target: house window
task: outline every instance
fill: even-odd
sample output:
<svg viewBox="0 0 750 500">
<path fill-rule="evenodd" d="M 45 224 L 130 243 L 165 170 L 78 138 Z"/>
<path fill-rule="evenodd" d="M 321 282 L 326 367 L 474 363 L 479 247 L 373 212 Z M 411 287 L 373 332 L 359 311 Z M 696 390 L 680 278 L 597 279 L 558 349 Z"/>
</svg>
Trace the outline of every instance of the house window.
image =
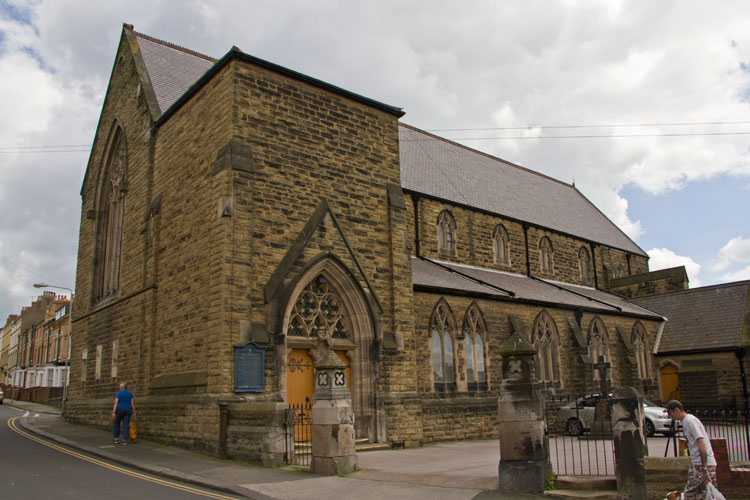
<svg viewBox="0 0 750 500">
<path fill-rule="evenodd" d="M 456 224 L 453 216 L 448 210 L 444 210 L 439 214 L 437 222 L 438 236 L 438 249 L 440 253 L 445 255 L 454 256 L 456 252 L 455 243 Z"/>
<path fill-rule="evenodd" d="M 502 264 L 506 265 L 510 263 L 509 253 L 509 238 L 506 228 L 501 224 L 499 224 L 495 227 L 493 235 L 494 255 L 494 260 L 496 264 Z"/>
<path fill-rule="evenodd" d="M 540 255 L 540 264 L 542 273 L 548 274 L 552 274 L 554 270 L 553 265 L 553 248 L 550 239 L 546 236 L 541 238 L 539 245 Z"/>
<path fill-rule="evenodd" d="M 648 361 L 645 333 L 645 330 L 643 326 L 640 322 L 636 322 L 632 330 L 631 339 L 636 360 L 639 379 L 649 379 Z"/>
<path fill-rule="evenodd" d="M 441 299 L 433 312 L 431 322 L 431 341 L 433 368 L 433 377 L 436 390 L 440 391 L 449 390 L 455 390 L 455 371 L 453 341 L 453 335 L 455 322 L 453 315 L 445 301 Z"/>
<path fill-rule="evenodd" d="M 599 363 L 599 358 L 603 356 L 604 362 L 608 362 L 610 360 L 609 351 L 609 341 L 607 332 L 603 323 L 599 317 L 595 317 L 591 321 L 588 334 L 589 352 L 590 359 L 593 364 Z M 594 380 L 599 380 L 599 374 L 598 370 L 594 370 Z"/>
<path fill-rule="evenodd" d="M 125 135 L 120 125 L 115 125 L 102 172 L 96 204 L 97 214 L 94 266 L 94 282 L 92 298 L 95 301 L 109 297 L 119 290 L 120 284 L 120 271 L 122 247 L 122 238 L 126 195 L 127 191 L 127 149 Z"/>
<path fill-rule="evenodd" d="M 591 258 L 589 252 L 587 248 L 582 246 L 579 250 L 578 254 L 579 266 L 580 275 L 582 282 L 586 283 L 590 281 L 592 277 L 591 262 Z"/>
<path fill-rule="evenodd" d="M 536 358 L 537 366 L 537 375 L 539 379 L 545 382 L 559 381 L 559 365 L 558 354 L 559 338 L 556 326 L 553 319 L 548 312 L 542 311 L 536 317 L 533 328 L 533 342 L 537 350 Z"/>
<path fill-rule="evenodd" d="M 487 384 L 485 354 L 486 325 L 481 311 L 476 304 L 472 304 L 467 311 L 464 321 L 464 341 L 466 364 L 466 374 L 469 390 L 487 390 Z"/>
</svg>

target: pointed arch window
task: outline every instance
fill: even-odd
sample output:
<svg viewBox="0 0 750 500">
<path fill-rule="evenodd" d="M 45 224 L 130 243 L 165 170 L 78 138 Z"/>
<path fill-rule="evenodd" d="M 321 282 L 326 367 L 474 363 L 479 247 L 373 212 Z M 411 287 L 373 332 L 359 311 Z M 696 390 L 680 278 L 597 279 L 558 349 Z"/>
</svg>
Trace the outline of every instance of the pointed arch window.
<svg viewBox="0 0 750 500">
<path fill-rule="evenodd" d="M 343 339 L 349 338 L 350 327 L 348 318 L 344 308 L 342 299 L 336 290 L 331 285 L 329 281 L 323 274 L 318 274 L 305 288 L 299 295 L 290 315 L 287 335 L 295 337 Z"/>
<path fill-rule="evenodd" d="M 453 341 L 453 337 L 455 329 L 455 320 L 446 302 L 442 299 L 433 311 L 432 318 L 430 323 L 433 370 L 433 377 L 436 391 L 455 390 L 455 370 Z"/>
<path fill-rule="evenodd" d="M 438 238 L 438 251 L 442 254 L 454 256 L 456 252 L 455 238 L 456 232 L 456 223 L 454 218 L 448 210 L 443 210 L 439 215 L 437 220 Z"/>
<path fill-rule="evenodd" d="M 645 329 L 641 322 L 636 322 L 633 327 L 631 337 L 631 341 L 635 355 L 639 379 L 649 379 L 648 360 L 648 356 L 646 342 Z"/>
<path fill-rule="evenodd" d="M 559 337 L 555 322 L 551 316 L 547 311 L 541 311 L 536 317 L 533 328 L 533 342 L 537 350 L 536 358 L 537 366 L 537 375 L 539 379 L 545 382 L 554 382 L 560 380 L 559 371 L 559 360 L 558 356 L 559 348 Z"/>
<path fill-rule="evenodd" d="M 588 335 L 589 351 L 590 360 L 595 364 L 599 362 L 599 358 L 603 355 L 605 363 L 606 362 L 610 361 L 609 348 L 609 339 L 607 331 L 602 321 L 599 317 L 594 317 L 590 323 Z M 599 372 L 594 369 L 594 380 L 599 380 Z"/>
<path fill-rule="evenodd" d="M 95 240 L 94 279 L 92 300 L 97 301 L 111 296 L 119 290 L 122 252 L 122 239 L 126 196 L 127 192 L 127 146 L 124 132 L 121 126 L 116 124 L 112 134 L 106 156 L 99 187 L 97 201 L 97 223 Z"/>
<path fill-rule="evenodd" d="M 487 390 L 487 374 L 486 369 L 485 342 L 487 329 L 483 314 L 476 304 L 472 304 L 467 311 L 465 316 L 463 328 L 466 363 L 466 375 L 469 390 Z"/>
<path fill-rule="evenodd" d="M 540 255 L 540 265 L 542 273 L 549 274 L 553 274 L 554 270 L 553 257 L 553 249 L 552 244 L 550 240 L 547 236 L 541 238 L 539 245 Z"/>
<path fill-rule="evenodd" d="M 592 278 L 592 274 L 591 257 L 588 250 L 585 246 L 581 246 L 579 250 L 578 255 L 580 276 L 582 282 L 586 283 L 590 282 Z"/>
<path fill-rule="evenodd" d="M 509 244 L 510 242 L 507 230 L 502 224 L 498 224 L 495 228 L 493 234 L 494 260 L 496 264 L 502 264 L 506 265 L 510 263 L 510 251 Z"/>
</svg>

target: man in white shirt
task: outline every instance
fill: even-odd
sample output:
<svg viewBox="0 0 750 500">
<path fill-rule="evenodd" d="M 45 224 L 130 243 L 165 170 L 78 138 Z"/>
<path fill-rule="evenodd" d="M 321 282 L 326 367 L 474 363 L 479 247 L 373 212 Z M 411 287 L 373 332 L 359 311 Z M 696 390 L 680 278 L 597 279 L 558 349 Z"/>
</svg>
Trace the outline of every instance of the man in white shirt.
<svg viewBox="0 0 750 500">
<path fill-rule="evenodd" d="M 672 419 L 681 421 L 684 434 L 687 440 L 692 463 L 688 473 L 688 479 L 683 494 L 683 500 L 689 500 L 704 499 L 706 495 L 706 486 L 710 482 L 717 487 L 716 472 L 716 462 L 709 438 L 701 421 L 693 415 L 685 412 L 683 405 L 678 400 L 671 400 L 666 405 L 667 413 Z"/>
</svg>

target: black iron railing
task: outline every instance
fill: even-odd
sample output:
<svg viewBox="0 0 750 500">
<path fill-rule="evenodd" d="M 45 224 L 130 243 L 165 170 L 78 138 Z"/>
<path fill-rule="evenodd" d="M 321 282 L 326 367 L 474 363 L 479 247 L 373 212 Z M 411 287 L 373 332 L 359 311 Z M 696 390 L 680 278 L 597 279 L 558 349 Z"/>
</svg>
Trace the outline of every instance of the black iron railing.
<svg viewBox="0 0 750 500">
<path fill-rule="evenodd" d="M 290 465 L 294 465 L 309 466 L 312 456 L 311 438 L 312 434 L 312 406 L 309 402 L 300 404 L 290 404 L 287 416 L 286 443 L 286 462 Z"/>
</svg>

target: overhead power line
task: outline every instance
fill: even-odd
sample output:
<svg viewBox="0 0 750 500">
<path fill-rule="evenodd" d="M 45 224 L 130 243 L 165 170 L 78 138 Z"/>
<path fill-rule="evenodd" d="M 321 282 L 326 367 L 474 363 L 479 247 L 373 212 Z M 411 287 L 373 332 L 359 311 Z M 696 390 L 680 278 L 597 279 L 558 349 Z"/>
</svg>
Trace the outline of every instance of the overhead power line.
<svg viewBox="0 0 750 500">
<path fill-rule="evenodd" d="M 432 132 L 447 132 L 470 131 L 512 130 L 545 129 L 595 128 L 609 128 L 632 127 L 654 127 L 677 126 L 719 125 L 723 125 L 750 124 L 750 121 L 715 121 L 713 122 L 687 122 L 665 123 L 616 124 L 603 124 L 581 125 L 535 125 L 504 127 L 487 127 L 465 128 L 439 129 L 430 129 L 425 131 Z"/>
</svg>

